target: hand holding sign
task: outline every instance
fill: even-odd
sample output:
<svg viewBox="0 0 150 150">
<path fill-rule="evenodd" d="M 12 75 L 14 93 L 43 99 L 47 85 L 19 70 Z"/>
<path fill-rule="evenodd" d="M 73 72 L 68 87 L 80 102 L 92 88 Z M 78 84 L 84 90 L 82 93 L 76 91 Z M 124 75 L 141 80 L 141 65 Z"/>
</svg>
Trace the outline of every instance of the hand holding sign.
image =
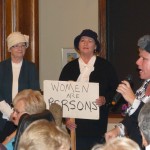
<svg viewBox="0 0 150 150">
<path fill-rule="evenodd" d="M 75 125 L 75 120 L 72 120 L 72 118 L 67 118 L 66 121 L 66 127 L 70 130 L 72 131 L 76 129 L 77 127 L 76 123 Z"/>
<path fill-rule="evenodd" d="M 105 97 L 103 96 L 99 96 L 99 99 L 96 100 L 96 104 L 99 106 L 105 105 L 106 101 Z"/>
<path fill-rule="evenodd" d="M 49 108 L 52 103 L 57 103 L 61 105 L 63 110 L 63 117 L 70 118 L 66 120 L 68 121 L 67 122 L 66 126 L 71 130 L 71 140 L 72 150 L 76 150 L 76 135 L 75 131 L 76 127 L 75 120 L 74 118 L 93 119 L 99 119 L 99 109 L 98 105 L 101 105 L 102 103 L 101 99 L 97 97 L 99 97 L 99 84 L 97 83 L 92 83 L 65 81 L 55 81 L 45 80 L 44 83 L 44 98 L 46 102 L 47 108 Z"/>
</svg>

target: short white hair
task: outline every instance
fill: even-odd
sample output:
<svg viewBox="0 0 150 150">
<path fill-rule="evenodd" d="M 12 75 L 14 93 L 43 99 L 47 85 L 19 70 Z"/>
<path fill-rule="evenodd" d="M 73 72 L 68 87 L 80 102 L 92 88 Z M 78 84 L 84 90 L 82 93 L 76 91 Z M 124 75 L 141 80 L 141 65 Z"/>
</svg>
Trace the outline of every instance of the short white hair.
<svg viewBox="0 0 150 150">
<path fill-rule="evenodd" d="M 70 135 L 60 127 L 55 124 L 54 122 L 50 122 L 44 119 L 39 120 L 35 121 L 28 126 L 23 133 L 18 144 L 18 150 L 70 150 L 71 142 Z"/>
<path fill-rule="evenodd" d="M 107 142 L 107 143 L 102 146 L 103 145 L 96 145 L 95 148 L 94 146 L 92 150 L 111 150 L 109 149 L 114 150 L 140 150 L 140 148 L 138 144 L 132 140 L 128 138 L 124 137 L 118 137 L 113 139 L 112 139 Z"/>
<path fill-rule="evenodd" d="M 145 103 L 140 112 L 138 118 L 138 123 L 140 130 L 143 134 L 147 142 L 150 144 L 150 102 L 146 103 Z"/>
</svg>

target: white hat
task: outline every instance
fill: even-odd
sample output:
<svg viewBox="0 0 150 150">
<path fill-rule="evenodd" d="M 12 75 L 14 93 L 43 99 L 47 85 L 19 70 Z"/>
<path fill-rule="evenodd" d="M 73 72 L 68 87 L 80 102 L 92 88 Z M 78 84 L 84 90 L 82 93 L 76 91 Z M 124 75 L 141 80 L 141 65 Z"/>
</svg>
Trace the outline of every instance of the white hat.
<svg viewBox="0 0 150 150">
<path fill-rule="evenodd" d="M 11 47 L 19 43 L 25 42 L 27 47 L 29 46 L 29 36 L 28 35 L 24 35 L 20 33 L 22 32 L 15 32 L 11 33 L 7 38 L 7 42 L 8 50 L 9 51 Z"/>
</svg>

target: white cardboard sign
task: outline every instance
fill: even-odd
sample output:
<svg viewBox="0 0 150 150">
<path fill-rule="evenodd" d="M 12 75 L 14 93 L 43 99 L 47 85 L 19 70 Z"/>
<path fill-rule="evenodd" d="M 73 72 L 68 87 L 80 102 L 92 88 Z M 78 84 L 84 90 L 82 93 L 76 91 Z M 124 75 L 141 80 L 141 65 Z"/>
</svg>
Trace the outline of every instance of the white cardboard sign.
<svg viewBox="0 0 150 150">
<path fill-rule="evenodd" d="M 92 119 L 94 120 L 99 119 L 99 108 L 96 104 L 95 102 L 98 97 L 99 99 L 99 83 L 78 82 L 68 81 L 59 81 L 49 80 L 45 80 L 44 83 L 44 97 L 46 104 L 48 110 L 49 108 L 49 106 L 53 103 L 57 103 L 62 106 L 63 112 L 63 117 L 68 118 L 77 118 L 88 119 Z"/>
</svg>

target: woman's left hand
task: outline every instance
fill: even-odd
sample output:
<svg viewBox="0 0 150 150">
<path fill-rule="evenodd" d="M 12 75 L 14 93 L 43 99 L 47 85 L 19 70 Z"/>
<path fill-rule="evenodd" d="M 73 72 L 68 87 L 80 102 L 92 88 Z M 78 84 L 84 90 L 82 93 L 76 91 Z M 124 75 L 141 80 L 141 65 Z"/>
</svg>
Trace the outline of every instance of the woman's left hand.
<svg viewBox="0 0 150 150">
<path fill-rule="evenodd" d="M 97 98 L 96 100 L 96 104 L 99 106 L 105 105 L 106 101 L 106 100 L 104 96 L 99 96 L 98 100 Z"/>
</svg>

